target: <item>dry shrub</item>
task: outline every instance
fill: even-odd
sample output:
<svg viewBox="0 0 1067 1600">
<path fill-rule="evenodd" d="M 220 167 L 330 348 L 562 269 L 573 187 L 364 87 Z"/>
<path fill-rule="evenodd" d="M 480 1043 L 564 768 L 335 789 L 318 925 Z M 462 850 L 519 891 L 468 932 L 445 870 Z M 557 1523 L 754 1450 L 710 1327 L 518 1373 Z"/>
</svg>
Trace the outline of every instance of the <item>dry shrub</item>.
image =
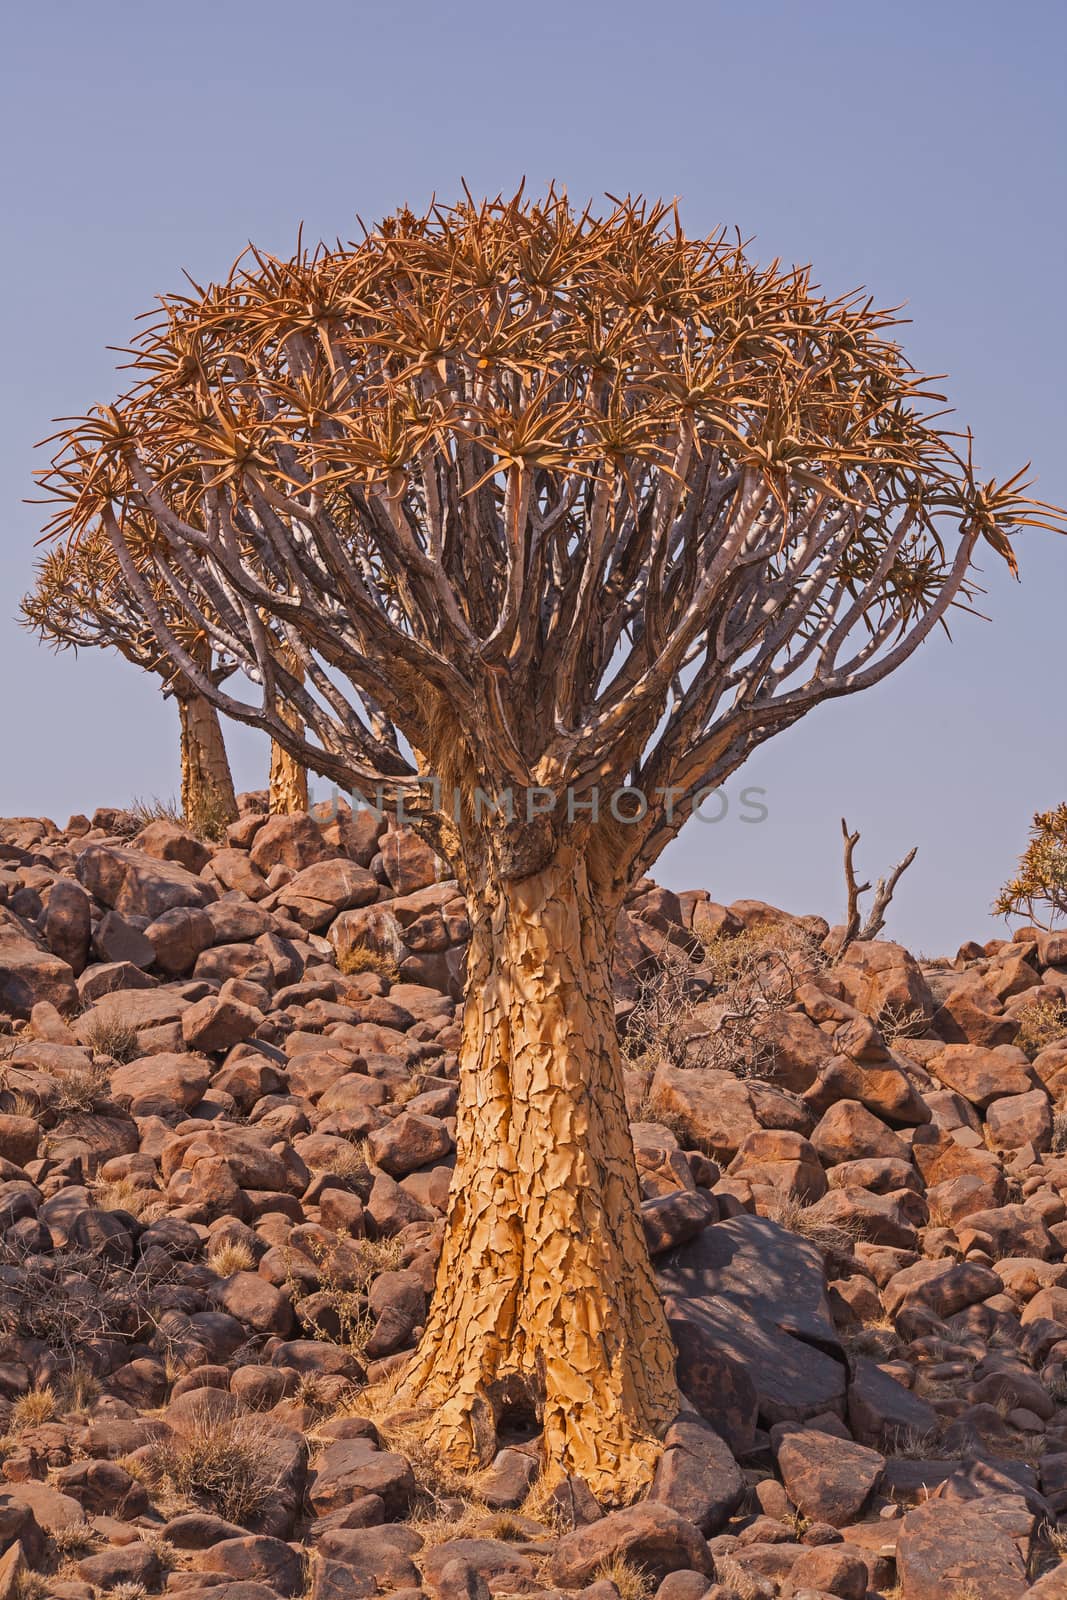
<svg viewBox="0 0 1067 1600">
<path fill-rule="evenodd" d="M 310 1324 L 316 1337 L 343 1345 L 360 1358 L 375 1326 L 375 1321 L 366 1308 L 366 1295 L 372 1281 L 380 1272 L 398 1268 L 404 1249 L 403 1243 L 395 1238 L 353 1240 L 339 1237 L 337 1245 L 315 1244 L 310 1247 L 319 1278 L 319 1292 L 339 1325 L 339 1337 L 334 1341 L 327 1327 L 313 1320 Z M 294 1282 L 293 1293 L 296 1299 L 302 1292 Z M 343 1261 L 339 1247 L 342 1242 L 346 1246 Z"/>
<path fill-rule="evenodd" d="M 852 1228 L 838 1223 L 827 1223 L 814 1213 L 814 1207 L 784 1193 L 777 1193 L 761 1214 L 800 1237 L 806 1239 L 823 1252 L 847 1256 L 851 1254 L 853 1245 L 863 1234 L 860 1226 Z"/>
<path fill-rule="evenodd" d="M 135 1060 L 140 1054 L 139 1037 L 136 1029 L 119 1018 L 107 1017 L 94 1020 L 84 1032 L 83 1044 L 94 1054 L 108 1056 L 120 1064 Z"/>
<path fill-rule="evenodd" d="M 626 1023 L 623 1048 L 631 1064 L 653 1066 L 662 1061 L 673 1067 L 700 1067 L 728 1071 L 740 1077 L 772 1076 L 774 1056 L 773 1046 L 760 1036 L 759 1025 L 764 1018 L 791 1005 L 796 986 L 826 962 L 815 936 L 799 925 L 777 924 L 748 930 L 735 936 L 718 935 L 702 946 L 694 944 L 695 965 L 681 949 L 668 945 L 655 972 L 639 979 L 637 1000 Z"/>
<path fill-rule="evenodd" d="M 97 1109 L 99 1103 L 107 1100 L 110 1088 L 108 1072 L 103 1066 L 90 1065 L 82 1069 L 77 1069 L 67 1073 L 57 1080 L 59 1089 L 50 1107 L 58 1114 L 91 1113 Z"/>
<path fill-rule="evenodd" d="M 390 982 L 396 981 L 399 975 L 398 965 L 394 957 L 387 953 L 376 950 L 361 942 L 355 942 L 342 951 L 337 957 L 336 962 L 339 971 L 345 976 L 354 976 L 360 973 L 370 971 L 378 972 Z"/>
<path fill-rule="evenodd" d="M 910 1007 L 903 1003 L 891 1003 L 882 1007 L 877 1019 L 877 1025 L 886 1046 L 891 1049 L 900 1042 L 923 1037 L 929 1030 L 929 1020 L 921 1007 Z"/>
<path fill-rule="evenodd" d="M 187 814 L 173 797 L 144 799 L 139 797 L 126 809 L 121 823 L 115 831 L 131 838 L 152 823 L 162 821 L 171 823 L 203 841 L 218 843 L 222 841 L 233 816 L 217 794 L 209 792 L 201 796 L 194 812 Z"/>
<path fill-rule="evenodd" d="M 187 1425 L 182 1434 L 158 1445 L 152 1454 L 152 1464 L 159 1478 L 174 1492 L 236 1524 L 245 1525 L 268 1504 L 280 1487 L 277 1468 L 272 1464 L 269 1447 L 274 1432 L 270 1424 L 253 1413 L 232 1418 L 215 1418 L 206 1410 Z"/>
<path fill-rule="evenodd" d="M 33 1253 L 6 1238 L 0 1241 L 0 1340 L 29 1338 L 43 1341 L 75 1373 L 83 1370 L 85 1346 L 97 1339 L 127 1339 L 146 1336 L 157 1322 L 156 1291 L 163 1278 L 140 1263 L 124 1267 L 96 1252 L 71 1248 L 46 1256 Z"/>
<path fill-rule="evenodd" d="M 1012 1017 L 1020 1025 L 1014 1043 L 1031 1057 L 1035 1056 L 1049 1045 L 1067 1036 L 1067 1002 L 1057 996 L 1046 998 L 1036 998 L 1014 1012 Z"/>
</svg>

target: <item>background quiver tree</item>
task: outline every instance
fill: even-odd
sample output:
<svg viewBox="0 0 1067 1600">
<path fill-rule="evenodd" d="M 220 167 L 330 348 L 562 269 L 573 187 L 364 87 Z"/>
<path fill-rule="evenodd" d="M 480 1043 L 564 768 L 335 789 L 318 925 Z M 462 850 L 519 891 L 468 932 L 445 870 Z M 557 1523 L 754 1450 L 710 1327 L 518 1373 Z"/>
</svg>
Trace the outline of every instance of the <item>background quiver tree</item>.
<svg viewBox="0 0 1067 1600">
<path fill-rule="evenodd" d="M 994 913 L 1005 917 L 1024 916 L 1033 924 L 1045 930 L 1052 930 L 1062 920 L 1067 918 L 1067 801 L 1051 810 L 1034 814 L 1027 847 L 1020 859 L 1016 875 L 1003 886 L 994 904 Z"/>
<path fill-rule="evenodd" d="M 268 811 L 272 814 L 289 814 L 308 811 L 309 807 L 309 790 L 307 768 L 276 740 L 272 740 L 270 762 L 268 796 Z M 285 646 L 279 648 L 279 661 L 298 678 L 302 676 L 299 662 L 290 650 Z M 298 738 L 305 731 L 298 715 L 287 706 L 283 705 L 280 712 Z"/>
<path fill-rule="evenodd" d="M 37 563 L 35 587 L 21 601 L 22 623 L 56 648 L 110 648 L 160 680 L 164 695 L 176 699 L 180 730 L 181 801 L 184 818 L 193 830 L 216 838 L 237 815 L 234 787 L 217 710 L 176 665 L 161 646 L 135 595 L 124 581 L 109 540 L 97 532 L 72 545 L 54 547 Z M 171 611 L 171 621 L 190 656 L 207 679 L 214 681 L 212 643 L 206 633 L 180 611 Z M 152 588 L 158 605 L 166 607 L 164 587 L 157 582 Z"/>
<path fill-rule="evenodd" d="M 626 200 L 599 217 L 554 193 L 394 215 L 356 243 L 272 258 L 252 250 L 222 283 L 165 299 L 132 350 L 133 391 L 65 428 L 43 485 L 56 504 L 49 531 L 70 542 L 102 530 L 175 664 L 226 713 L 259 727 L 323 777 L 396 803 L 454 868 L 467 896 L 471 925 L 454 1184 L 429 1323 L 402 1390 L 452 1461 L 470 1467 L 490 1460 L 500 1419 L 517 1406 L 538 1415 L 549 1476 L 578 1472 L 603 1499 L 623 1499 L 648 1480 L 678 1403 L 671 1344 L 644 1241 L 610 984 L 614 928 L 622 897 L 684 823 L 704 786 L 721 783 L 755 747 L 826 699 L 863 690 L 893 672 L 972 591 L 969 569 L 981 541 L 1014 566 L 1010 536 L 1025 523 L 1058 526 L 1057 514 L 1028 500 L 1020 480 L 979 482 L 967 442 L 935 425 L 936 397 L 889 336 L 894 319 L 862 295 L 825 298 L 804 269 L 754 265 L 727 235 L 688 239 L 671 207 Z M 143 543 L 175 602 L 204 623 L 217 653 L 260 687 L 243 700 L 203 673 L 158 606 L 130 543 Z"/>
</svg>

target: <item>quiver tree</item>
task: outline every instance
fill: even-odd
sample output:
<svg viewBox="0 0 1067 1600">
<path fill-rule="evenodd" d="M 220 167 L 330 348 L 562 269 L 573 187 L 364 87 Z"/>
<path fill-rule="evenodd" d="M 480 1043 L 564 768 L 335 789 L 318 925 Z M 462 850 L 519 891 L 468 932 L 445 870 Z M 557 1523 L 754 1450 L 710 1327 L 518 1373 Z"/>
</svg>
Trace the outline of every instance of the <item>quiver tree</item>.
<svg viewBox="0 0 1067 1600">
<path fill-rule="evenodd" d="M 968 450 L 925 414 L 937 400 L 888 335 L 893 320 L 861 296 L 825 299 L 804 270 L 754 266 L 725 235 L 689 240 L 669 208 L 625 201 L 599 219 L 552 193 L 539 204 L 517 199 L 397 215 L 354 244 L 273 259 L 252 251 L 222 284 L 166 300 L 131 352 L 139 382 L 127 397 L 66 428 L 45 484 L 57 503 L 51 531 L 70 540 L 102 528 L 176 665 L 227 714 L 262 728 L 313 771 L 404 811 L 453 866 L 468 897 L 472 925 L 452 1201 L 428 1326 L 403 1388 L 405 1401 L 432 1414 L 440 1445 L 461 1465 L 488 1461 L 501 1414 L 525 1406 L 539 1415 L 549 1473 L 582 1473 L 598 1494 L 619 1498 L 646 1480 L 677 1404 L 671 1345 L 644 1242 L 610 985 L 614 925 L 626 887 L 649 868 L 709 786 L 721 783 L 757 745 L 826 699 L 868 688 L 897 668 L 970 592 L 968 572 L 980 540 L 1010 562 L 1013 530 L 1056 516 L 1026 499 L 1020 481 L 979 483 Z M 172 597 L 260 691 L 242 700 L 200 670 L 128 555 L 131 538 L 146 541 Z"/>
<path fill-rule="evenodd" d="M 272 739 L 269 774 L 268 809 L 271 814 L 289 814 L 308 811 L 309 807 L 309 791 L 307 769 L 290 754 L 288 749 L 277 741 Z M 297 714 L 285 705 L 281 705 L 281 713 L 295 734 L 299 737 L 304 733 L 303 723 Z M 301 670 L 299 662 L 291 650 L 283 647 L 281 660 L 284 666 L 299 678 Z"/>
<path fill-rule="evenodd" d="M 1016 875 L 1005 884 L 999 893 L 993 907 L 995 913 L 1005 917 L 1022 916 L 1046 931 L 1052 931 L 1061 919 L 1067 919 L 1067 802 L 1062 802 L 1052 810 L 1035 813 L 1032 820 L 1029 843 L 1019 861 Z"/>
<path fill-rule="evenodd" d="M 136 594 L 125 583 L 109 539 L 98 529 L 78 541 L 52 548 L 37 564 L 35 587 L 21 601 L 22 622 L 55 648 L 110 648 L 160 680 L 164 695 L 176 699 L 180 731 L 181 804 L 185 820 L 197 830 L 215 833 L 238 816 L 234 788 L 217 710 L 166 653 L 143 612 Z M 182 612 L 168 607 L 165 586 L 153 583 L 155 603 L 168 610 L 171 624 L 199 671 L 214 682 L 211 638 Z"/>
</svg>

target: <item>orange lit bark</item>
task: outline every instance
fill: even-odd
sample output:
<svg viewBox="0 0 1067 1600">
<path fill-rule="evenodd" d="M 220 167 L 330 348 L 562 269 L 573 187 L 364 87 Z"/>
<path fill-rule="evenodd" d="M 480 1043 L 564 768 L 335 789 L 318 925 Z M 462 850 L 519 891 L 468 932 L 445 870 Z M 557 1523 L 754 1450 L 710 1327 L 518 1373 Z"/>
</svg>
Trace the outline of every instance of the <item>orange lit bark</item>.
<svg viewBox="0 0 1067 1600">
<path fill-rule="evenodd" d="M 523 1402 L 540 1414 L 548 1477 L 579 1474 L 605 1499 L 627 1499 L 650 1479 L 663 1433 L 678 1410 L 672 1345 L 645 1244 L 612 1003 L 610 960 L 615 907 L 599 903 L 582 860 L 565 851 L 532 878 L 485 885 L 473 905 L 455 1170 L 447 1228 L 427 1330 L 404 1386 L 405 1400 L 434 1410 L 434 1436 L 453 1464 L 472 1469 L 491 1460 L 500 1412 Z"/>
<path fill-rule="evenodd" d="M 217 834 L 238 816 L 234 787 L 218 715 L 208 701 L 198 694 L 178 692 L 178 702 L 180 727 L 181 799 L 184 818 L 192 829 L 210 835 Z"/>
</svg>

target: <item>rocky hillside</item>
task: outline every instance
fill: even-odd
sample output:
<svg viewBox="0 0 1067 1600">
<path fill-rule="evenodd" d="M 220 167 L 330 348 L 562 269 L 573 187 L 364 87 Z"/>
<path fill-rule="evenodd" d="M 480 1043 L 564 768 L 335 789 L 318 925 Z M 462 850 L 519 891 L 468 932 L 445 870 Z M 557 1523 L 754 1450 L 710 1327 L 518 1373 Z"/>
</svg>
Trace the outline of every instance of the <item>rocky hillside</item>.
<svg viewBox="0 0 1067 1600">
<path fill-rule="evenodd" d="M 517 1425 L 487 1472 L 463 1481 L 433 1457 L 380 1397 L 420 1336 L 450 1179 L 466 922 L 462 899 L 425 846 L 366 817 L 266 817 L 254 795 L 220 846 L 110 810 L 68 823 L 8 818 L 0 831 L 0 1600 L 174 1594 L 189 1600 L 365 1600 L 381 1592 L 441 1600 L 580 1592 L 587 1600 L 866 1600 L 1063 1600 L 1067 1592 L 1067 1350 L 1067 1118 L 1067 937 L 1026 932 L 931 962 L 883 940 L 848 946 L 820 920 L 641 885 L 621 917 L 616 987 L 647 1233 L 667 1301 L 687 1409 L 672 1430 L 648 1501 L 606 1513 L 579 1480 L 546 1492 L 537 1481 L 536 1442 Z"/>
</svg>

